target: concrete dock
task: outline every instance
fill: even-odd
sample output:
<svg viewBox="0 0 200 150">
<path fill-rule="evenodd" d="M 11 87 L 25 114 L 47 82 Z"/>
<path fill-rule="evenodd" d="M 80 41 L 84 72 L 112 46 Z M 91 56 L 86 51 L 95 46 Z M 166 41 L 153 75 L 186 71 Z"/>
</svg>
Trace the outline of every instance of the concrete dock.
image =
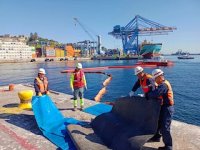
<svg viewBox="0 0 200 150">
<path fill-rule="evenodd" d="M 59 149 L 41 134 L 43 133 L 39 129 L 36 122 L 32 111 L 28 110 L 22 110 L 17 107 L 20 101 L 18 97 L 18 92 L 24 90 L 33 90 L 32 86 L 25 85 L 19 84 L 14 86 L 14 91 L 9 91 L 7 86 L 1 86 L 0 89 L 0 139 L 1 143 L 0 146 L 0 150 L 8 150 L 12 149 L 19 150 L 29 149 L 46 150 L 44 149 L 52 150 Z M 200 127 L 193 125 L 173 120 L 172 125 L 173 147 L 174 150 L 200 150 Z M 79 120 L 88 121 L 90 122 L 95 116 L 85 113 L 79 110 L 75 111 L 72 110 L 73 103 L 72 96 L 73 95 L 69 95 L 57 92 L 51 92 L 50 95 L 52 99 L 62 113 L 66 117 L 71 117 L 75 118 Z M 91 135 L 89 145 L 85 144 L 82 149 L 88 150 L 95 149 L 93 143 L 97 145 L 100 139 L 91 134 L 90 129 L 85 132 Z M 162 142 L 155 143 L 145 143 L 143 150 L 152 150 L 156 149 L 160 146 L 164 146 Z M 94 101 L 85 99 L 85 107 L 91 106 L 97 104 Z M 83 140 L 83 142 L 88 139 L 83 138 L 89 135 L 79 135 L 75 135 L 77 139 Z"/>
</svg>

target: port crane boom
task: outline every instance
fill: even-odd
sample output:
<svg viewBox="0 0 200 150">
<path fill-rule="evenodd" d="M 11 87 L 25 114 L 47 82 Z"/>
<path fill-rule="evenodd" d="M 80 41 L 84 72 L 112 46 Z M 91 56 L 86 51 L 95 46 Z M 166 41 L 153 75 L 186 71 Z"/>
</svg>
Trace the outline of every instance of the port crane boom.
<svg viewBox="0 0 200 150">
<path fill-rule="evenodd" d="M 108 34 L 113 36 L 118 39 L 122 39 L 123 49 L 126 54 L 128 51 L 132 51 L 137 54 L 139 54 L 139 36 L 144 36 L 161 35 L 165 35 L 169 33 L 170 32 L 174 32 L 172 31 L 177 29 L 174 27 L 168 27 L 145 18 L 138 15 L 137 15 L 124 27 L 119 26 L 121 25 L 117 25 L 113 27 L 113 31 L 108 33 Z"/>
<path fill-rule="evenodd" d="M 77 22 L 82 28 L 89 37 L 94 41 L 96 41 L 92 35 L 91 36 L 90 32 L 88 32 L 84 25 L 76 18 L 74 18 L 75 22 Z"/>
<path fill-rule="evenodd" d="M 96 51 L 99 55 L 101 51 L 101 36 L 99 35 L 95 35 L 97 36 L 97 40 L 95 40 L 95 39 L 92 35 L 80 21 L 76 18 L 74 18 L 74 21 L 78 23 L 85 32 L 92 40 L 91 42 L 90 41 L 86 41 L 87 44 L 90 43 L 94 43 L 92 44 L 96 43 L 97 45 L 95 48 Z"/>
</svg>

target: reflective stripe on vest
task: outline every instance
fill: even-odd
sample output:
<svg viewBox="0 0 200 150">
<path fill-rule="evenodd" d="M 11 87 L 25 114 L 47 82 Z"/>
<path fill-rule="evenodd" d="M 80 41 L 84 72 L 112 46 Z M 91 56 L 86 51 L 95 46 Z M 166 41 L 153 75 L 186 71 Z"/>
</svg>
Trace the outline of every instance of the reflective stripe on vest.
<svg viewBox="0 0 200 150">
<path fill-rule="evenodd" d="M 147 79 L 152 78 L 152 76 L 148 74 L 144 74 L 143 79 L 142 81 L 140 78 L 140 83 L 141 87 L 145 94 L 146 93 L 149 91 L 149 88 L 147 84 Z"/>
<path fill-rule="evenodd" d="M 174 101 L 172 88 L 170 84 L 166 79 L 164 82 L 167 86 L 168 90 L 167 95 L 168 101 L 165 103 L 168 104 L 171 106 L 174 105 Z M 162 106 L 164 102 L 162 100 Z"/>
<path fill-rule="evenodd" d="M 73 73 L 74 77 L 73 85 L 75 88 L 79 88 L 84 87 L 84 81 L 83 76 L 84 78 L 84 72 L 81 70 L 77 71 L 79 72 L 75 72 Z"/>
<path fill-rule="evenodd" d="M 37 77 L 36 76 L 37 84 L 41 93 L 45 93 L 43 92 L 47 91 L 48 82 L 46 77 L 45 76 L 43 81 L 39 79 L 41 78 Z"/>
</svg>

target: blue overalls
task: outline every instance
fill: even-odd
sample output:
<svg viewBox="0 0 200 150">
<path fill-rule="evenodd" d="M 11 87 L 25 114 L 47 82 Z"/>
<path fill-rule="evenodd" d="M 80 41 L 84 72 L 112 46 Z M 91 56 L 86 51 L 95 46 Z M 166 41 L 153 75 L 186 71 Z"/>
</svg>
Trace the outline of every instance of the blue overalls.
<svg viewBox="0 0 200 150">
<path fill-rule="evenodd" d="M 170 150 L 172 150 L 172 139 L 170 131 L 171 123 L 174 112 L 174 107 L 173 94 L 172 89 L 170 83 L 166 80 L 164 80 L 155 90 L 148 93 L 148 97 L 156 98 L 161 97 L 162 97 L 161 104 L 161 108 L 159 120 L 158 125 L 158 129 L 161 133 L 163 138 L 163 141 L 165 145 L 165 149 Z"/>
</svg>

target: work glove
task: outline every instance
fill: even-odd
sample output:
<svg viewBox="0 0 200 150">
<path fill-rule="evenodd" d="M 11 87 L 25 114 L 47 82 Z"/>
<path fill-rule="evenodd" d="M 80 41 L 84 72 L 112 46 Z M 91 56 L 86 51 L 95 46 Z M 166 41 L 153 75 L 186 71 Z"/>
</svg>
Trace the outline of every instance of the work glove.
<svg viewBox="0 0 200 150">
<path fill-rule="evenodd" d="M 49 95 L 49 91 L 46 91 L 46 95 Z"/>
<path fill-rule="evenodd" d="M 39 97 L 43 95 L 39 92 L 38 95 Z"/>
<path fill-rule="evenodd" d="M 142 97 L 146 97 L 145 96 L 144 94 L 138 94 L 138 96 Z"/>
<path fill-rule="evenodd" d="M 131 98 L 134 94 L 134 92 L 132 91 L 131 92 L 130 90 L 129 95 Z"/>
</svg>

